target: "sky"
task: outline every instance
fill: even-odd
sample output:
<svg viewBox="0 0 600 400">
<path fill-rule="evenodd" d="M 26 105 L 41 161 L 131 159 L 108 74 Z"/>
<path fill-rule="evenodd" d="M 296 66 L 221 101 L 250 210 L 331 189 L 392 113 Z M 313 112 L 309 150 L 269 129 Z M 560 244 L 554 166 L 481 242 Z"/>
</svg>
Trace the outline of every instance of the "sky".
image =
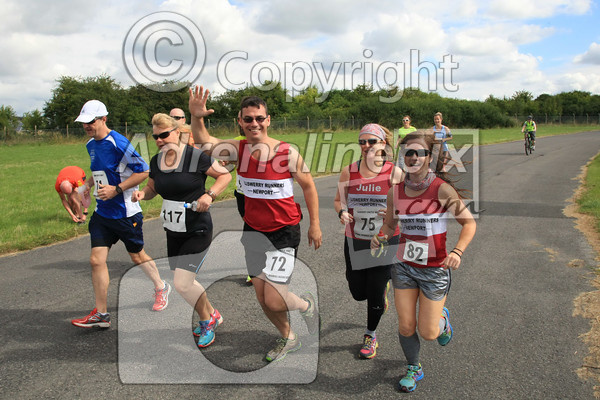
<svg viewBox="0 0 600 400">
<path fill-rule="evenodd" d="M 274 80 L 279 81 L 292 97 L 311 84 L 324 93 L 332 88 L 353 90 L 363 83 L 376 89 L 394 86 L 399 88 L 418 87 L 424 91 L 434 91 L 445 97 L 485 101 L 490 95 L 509 98 L 518 91 L 528 91 L 534 96 L 579 90 L 600 94 L 600 30 L 596 22 L 600 14 L 598 2 L 589 0 L 429 0 L 425 1 L 401 0 L 228 0 L 128 0 L 81 1 L 77 0 L 0 0 L 4 18 L 0 30 L 0 105 L 11 106 L 18 115 L 45 107 L 61 75 L 80 78 L 108 75 L 125 87 L 137 84 L 150 85 L 155 82 L 173 81 L 175 89 L 192 83 L 203 85 L 216 94 Z M 384 97 L 383 102 L 398 101 L 402 93 L 394 97 Z M 324 94 L 317 101 L 328 101 Z"/>
</svg>

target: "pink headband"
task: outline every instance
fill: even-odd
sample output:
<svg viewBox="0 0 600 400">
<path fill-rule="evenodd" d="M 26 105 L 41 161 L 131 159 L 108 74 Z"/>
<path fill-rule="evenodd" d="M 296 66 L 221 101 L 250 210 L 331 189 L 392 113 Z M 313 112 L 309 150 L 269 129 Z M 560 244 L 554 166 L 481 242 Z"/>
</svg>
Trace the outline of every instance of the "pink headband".
<svg viewBox="0 0 600 400">
<path fill-rule="evenodd" d="M 373 124 L 368 124 L 362 127 L 362 128 L 359 134 L 359 137 L 364 134 L 370 134 L 375 136 L 384 141 L 386 140 L 386 134 L 385 132 L 380 125 L 371 123 Z"/>
</svg>

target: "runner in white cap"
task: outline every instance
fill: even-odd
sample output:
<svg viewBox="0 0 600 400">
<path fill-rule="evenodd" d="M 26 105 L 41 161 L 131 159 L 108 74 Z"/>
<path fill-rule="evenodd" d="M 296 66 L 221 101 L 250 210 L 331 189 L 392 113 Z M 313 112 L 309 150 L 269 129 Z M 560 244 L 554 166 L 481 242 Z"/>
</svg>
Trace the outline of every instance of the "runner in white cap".
<svg viewBox="0 0 600 400">
<path fill-rule="evenodd" d="M 95 307 L 89 315 L 71 321 L 73 325 L 86 328 L 93 327 L 110 328 L 110 316 L 107 309 L 107 299 L 109 280 L 107 261 L 109 250 L 119 240 L 123 241 L 132 261 L 142 269 L 155 285 L 153 311 L 162 311 L 168 306 L 168 295 L 171 289 L 170 285 L 161 279 L 154 261 L 145 253 L 142 228 L 143 218 L 140 205 L 131 201 L 132 192 L 148 177 L 149 167 L 125 137 L 117 132 L 108 128 L 106 123 L 108 112 L 105 105 L 97 100 L 91 100 L 85 103 L 76 121 L 83 123 L 83 127 L 90 139 L 86 145 L 91 161 L 92 176 L 87 179 L 84 186 L 84 193 L 94 187 L 94 195 L 96 199 L 96 208 L 90 219 L 89 228 L 92 249 L 90 259 L 92 271 L 92 281 L 95 297 Z"/>
</svg>

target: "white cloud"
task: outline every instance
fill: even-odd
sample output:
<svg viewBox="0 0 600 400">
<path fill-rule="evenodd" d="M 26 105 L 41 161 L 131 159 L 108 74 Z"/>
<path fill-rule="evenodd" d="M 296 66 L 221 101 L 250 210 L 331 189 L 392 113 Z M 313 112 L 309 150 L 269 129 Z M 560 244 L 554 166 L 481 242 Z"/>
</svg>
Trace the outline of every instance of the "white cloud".
<svg viewBox="0 0 600 400">
<path fill-rule="evenodd" d="M 255 84 L 257 66 L 271 66 L 279 79 L 290 81 L 290 73 L 301 79 L 300 65 L 313 69 L 302 83 L 315 85 L 329 73 L 337 75 L 337 86 L 359 84 L 358 74 L 372 81 L 378 65 L 409 64 L 415 54 L 427 65 L 439 65 L 445 55 L 451 54 L 459 65 L 453 77 L 460 91 L 450 93 L 438 85 L 439 94 L 457 97 L 484 99 L 490 94 L 511 96 L 516 90 L 528 90 L 535 93 L 575 90 L 575 86 L 598 94 L 600 80 L 592 67 L 600 65 L 600 47 L 597 37 L 588 34 L 589 50 L 570 60 L 560 54 L 538 52 L 536 44 L 546 39 L 561 36 L 578 28 L 559 26 L 560 19 L 552 16 L 579 15 L 590 11 L 591 0 L 493 0 L 489 3 L 473 0 L 415 2 L 411 0 L 382 0 L 370 3 L 359 0 L 306 0 L 302 2 L 291 0 L 164 0 L 106 0 L 102 3 L 73 0 L 43 1 L 0 0 L 0 9 L 8 16 L 0 27 L 0 55 L 0 98 L 21 113 L 42 107 L 59 76 L 90 77 L 105 73 L 125 86 L 135 84 L 127 73 L 122 57 L 123 43 L 131 27 L 147 15 L 162 11 L 176 12 L 190 19 L 202 33 L 207 51 L 204 69 L 198 81 L 218 93 L 230 88 L 232 83 Z M 156 56 L 168 61 L 182 55 L 182 48 L 163 42 Z M 223 77 L 223 57 L 227 54 L 248 57 L 231 60 Z M 363 67 L 351 79 L 352 66 Z M 551 61 L 554 69 L 550 72 L 545 65 Z"/>
<path fill-rule="evenodd" d="M 396 16 L 383 14 L 375 16 L 379 22 L 376 24 L 368 24 L 364 33 L 362 43 L 366 48 L 373 49 L 376 53 L 390 55 L 394 56 L 405 55 L 408 50 L 415 49 L 422 51 L 429 51 L 437 49 L 443 46 L 446 35 L 441 25 L 435 18 L 427 16 L 422 16 L 408 13 Z"/>
<path fill-rule="evenodd" d="M 581 15 L 590 10 L 592 0 L 491 0 L 489 7 L 489 16 L 501 19 L 540 19 L 565 14 Z"/>
<path fill-rule="evenodd" d="M 600 74 L 595 70 L 581 70 L 583 71 L 570 72 L 557 76 L 555 80 L 559 87 L 566 88 L 565 91 L 571 91 L 575 90 L 596 93 L 600 93 Z"/>
<path fill-rule="evenodd" d="M 578 55 L 574 58 L 573 62 L 579 64 L 591 64 L 600 65 L 600 44 L 594 42 L 590 46 L 588 50 L 584 54 Z"/>
<path fill-rule="evenodd" d="M 555 33 L 555 29 L 550 27 L 545 28 L 534 25 L 526 25 L 511 23 L 496 23 L 463 29 L 452 29 L 449 38 L 449 47 L 450 51 L 458 55 L 485 56 L 506 54 L 507 52 L 517 51 L 519 45 L 534 43 L 550 36 Z"/>
<path fill-rule="evenodd" d="M 537 25 L 517 23 L 519 24 L 510 23 L 512 24 L 503 24 L 494 27 L 500 32 L 507 32 L 507 39 L 512 43 L 519 45 L 534 43 L 550 37 L 556 33 L 556 28 L 552 27 L 544 27 Z"/>
<path fill-rule="evenodd" d="M 356 17 L 355 10 L 352 4 L 342 0 L 317 1 L 271 0 L 256 2 L 248 2 L 248 7 L 244 7 L 247 19 L 256 31 L 289 37 L 295 39 L 312 36 L 316 33 L 327 34 L 337 34 L 347 31 L 351 26 L 347 23 Z"/>
<path fill-rule="evenodd" d="M 3 31 L 18 32 L 24 32 L 46 34 L 57 36 L 79 32 L 86 27 L 85 20 L 91 17 L 92 19 L 97 15 L 101 15 L 102 7 L 98 4 L 82 2 L 77 0 L 66 0 L 50 2 L 42 0 L 19 1 L 11 0 L 4 0 L 0 2 L 0 7 L 3 11 Z"/>
</svg>

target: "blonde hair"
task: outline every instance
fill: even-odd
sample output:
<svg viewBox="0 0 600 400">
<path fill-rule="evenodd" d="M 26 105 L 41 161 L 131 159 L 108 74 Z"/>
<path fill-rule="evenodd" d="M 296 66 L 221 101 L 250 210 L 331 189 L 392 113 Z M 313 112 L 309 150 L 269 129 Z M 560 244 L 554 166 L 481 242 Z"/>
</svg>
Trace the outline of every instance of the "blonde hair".
<svg viewBox="0 0 600 400">
<path fill-rule="evenodd" d="M 152 121 L 152 125 L 155 126 L 162 128 L 175 128 L 179 126 L 179 123 L 175 119 L 168 115 L 164 113 L 158 113 L 153 116 Z"/>
<path fill-rule="evenodd" d="M 170 116 L 164 113 L 158 113 L 153 116 L 152 121 L 152 125 L 160 128 L 169 130 L 177 128 L 179 132 L 177 132 L 180 141 L 184 140 L 181 134 L 183 128 L 189 126 L 187 125 L 181 124 L 176 120 Z M 188 143 L 190 142 L 189 138 L 191 138 L 191 126 L 189 130 L 183 132 L 190 132 L 188 137 L 186 136 Z"/>
</svg>

